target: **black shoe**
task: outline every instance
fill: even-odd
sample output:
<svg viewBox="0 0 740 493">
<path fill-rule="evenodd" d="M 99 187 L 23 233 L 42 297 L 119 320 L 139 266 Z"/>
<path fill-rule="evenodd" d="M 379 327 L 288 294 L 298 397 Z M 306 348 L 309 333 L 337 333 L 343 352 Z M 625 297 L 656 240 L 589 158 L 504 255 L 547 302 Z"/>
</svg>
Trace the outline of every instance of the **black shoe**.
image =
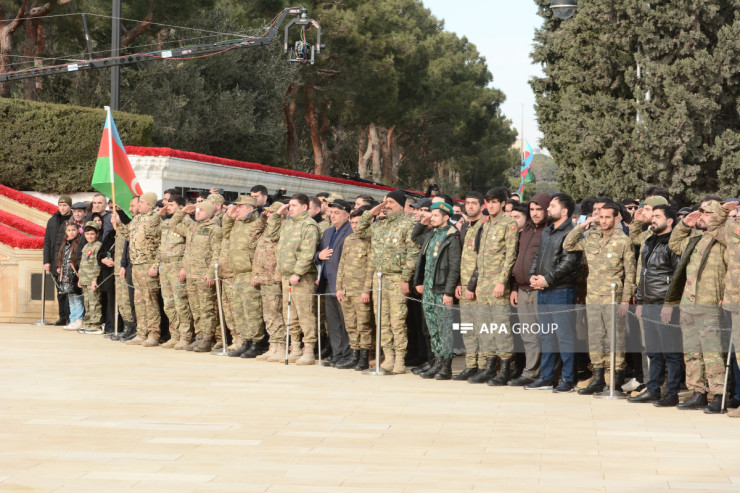
<svg viewBox="0 0 740 493">
<path fill-rule="evenodd" d="M 623 371 L 615 371 L 614 376 L 615 388 L 615 392 L 623 392 L 622 387 L 623 382 L 624 384 L 625 376 L 625 372 Z M 607 387 L 606 385 L 605 390 L 609 390 L 609 386 L 607 381 Z"/>
<path fill-rule="evenodd" d="M 136 334 L 136 326 L 132 323 L 124 323 L 124 330 L 116 339 L 110 338 L 113 340 L 122 341 L 124 342 L 133 338 Z"/>
<path fill-rule="evenodd" d="M 452 380 L 466 380 L 471 377 L 478 373 L 478 368 L 467 368 L 467 366 L 464 370 L 457 374 L 451 377 Z"/>
<path fill-rule="evenodd" d="M 329 358 L 323 359 L 322 358 L 321 364 L 322 366 L 327 367 L 333 367 L 335 366 L 337 362 L 333 354 L 328 357 Z"/>
<path fill-rule="evenodd" d="M 634 397 L 629 397 L 627 400 L 632 403 L 642 403 L 655 402 L 661 399 L 660 393 L 654 393 L 647 390 Z"/>
<path fill-rule="evenodd" d="M 468 383 L 477 384 L 483 383 L 494 377 L 496 374 L 496 363 L 497 357 L 486 357 L 486 368 L 482 371 L 479 370 L 475 375 L 467 379 Z"/>
<path fill-rule="evenodd" d="M 117 339 L 121 342 L 126 342 L 133 339 L 137 336 L 136 329 L 134 329 L 131 333 L 127 334 L 125 334 L 119 339 Z"/>
<path fill-rule="evenodd" d="M 506 386 L 511 377 L 511 359 L 501 359 L 501 368 L 497 375 L 489 380 L 487 383 L 490 386 Z"/>
<path fill-rule="evenodd" d="M 551 381 L 542 379 L 543 378 L 539 378 L 533 382 L 529 384 L 524 386 L 524 390 L 549 390 L 553 389 L 553 384 Z"/>
<path fill-rule="evenodd" d="M 522 376 L 517 377 L 519 378 L 513 378 L 513 379 L 509 381 L 507 385 L 512 386 L 518 386 L 523 387 L 530 384 L 534 382 L 534 379 Z"/>
<path fill-rule="evenodd" d="M 418 375 L 424 379 L 430 379 L 434 378 L 437 373 L 441 370 L 445 360 L 443 358 L 437 357 L 434 364 L 431 368 L 424 372 Z"/>
<path fill-rule="evenodd" d="M 605 368 L 594 368 L 593 373 L 593 379 L 589 385 L 585 388 L 579 389 L 578 392 L 579 395 L 592 395 L 603 391 L 606 387 L 606 383 L 604 379 Z"/>
<path fill-rule="evenodd" d="M 369 354 L 370 350 L 366 349 L 361 349 L 359 359 L 357 364 L 355 367 L 355 371 L 361 371 L 369 368 Z"/>
<path fill-rule="evenodd" d="M 245 340 L 241 346 L 237 349 L 234 351 L 227 353 L 227 356 L 232 357 L 239 357 L 243 354 L 250 349 L 252 344 L 251 341 Z"/>
<path fill-rule="evenodd" d="M 250 348 L 239 357 L 244 358 L 255 358 L 265 352 L 264 347 L 260 342 L 252 341 Z"/>
<path fill-rule="evenodd" d="M 723 410 L 722 405 L 722 400 L 723 396 L 720 394 L 714 396 L 710 404 L 704 408 L 704 414 L 721 414 L 727 410 L 726 402 Z"/>
<path fill-rule="evenodd" d="M 420 374 L 429 370 L 435 363 L 435 359 L 433 358 L 422 365 L 412 369 L 411 372 L 416 375 L 420 375 Z"/>
<path fill-rule="evenodd" d="M 574 384 L 568 382 L 562 381 L 561 380 L 560 384 L 553 389 L 553 393 L 567 393 L 574 392 L 575 389 Z"/>
<path fill-rule="evenodd" d="M 708 404 L 707 398 L 706 394 L 699 392 L 694 392 L 690 398 L 683 402 L 678 404 L 676 408 L 683 410 L 696 410 L 705 408 Z"/>
<path fill-rule="evenodd" d="M 577 375 L 577 380 L 580 381 L 584 381 L 590 379 L 593 375 L 593 374 L 590 370 L 586 369 L 586 370 L 579 371 Z"/>
<path fill-rule="evenodd" d="M 451 366 L 452 362 L 452 358 L 443 358 L 442 361 L 441 369 L 435 374 L 434 378 L 437 380 L 450 380 L 452 377 L 452 371 Z"/>
<path fill-rule="evenodd" d="M 330 344 L 325 344 L 327 345 L 322 345 L 321 354 L 321 359 L 328 359 L 332 354 L 332 350 Z M 318 345 L 317 345 L 314 350 L 315 357 L 317 360 L 319 359 L 318 354 Z"/>
<path fill-rule="evenodd" d="M 667 393 L 664 397 L 654 402 L 653 405 L 657 407 L 675 407 L 679 402 L 678 395 L 673 393 Z"/>
<path fill-rule="evenodd" d="M 55 326 L 64 326 L 69 324 L 69 321 L 65 319 L 61 318 L 60 318 L 52 324 Z"/>
<path fill-rule="evenodd" d="M 423 365 L 427 361 L 426 358 L 418 356 L 411 355 L 411 356 L 407 355 L 405 358 L 405 366 L 410 367 L 415 367 Z"/>
<path fill-rule="evenodd" d="M 356 367 L 359 361 L 359 356 L 360 350 L 351 350 L 351 353 L 349 357 L 337 362 L 335 367 L 338 369 L 350 369 Z"/>
</svg>

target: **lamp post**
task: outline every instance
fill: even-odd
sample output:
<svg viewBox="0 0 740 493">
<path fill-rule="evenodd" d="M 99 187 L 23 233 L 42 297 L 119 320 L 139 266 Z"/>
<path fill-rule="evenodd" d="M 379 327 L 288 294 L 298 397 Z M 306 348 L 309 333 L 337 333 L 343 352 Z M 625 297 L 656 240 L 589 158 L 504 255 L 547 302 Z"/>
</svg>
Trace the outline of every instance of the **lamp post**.
<svg viewBox="0 0 740 493">
<path fill-rule="evenodd" d="M 574 15 L 577 8 L 577 0 L 551 0 L 550 5 L 550 9 L 553 11 L 554 15 L 560 19 L 569 19 Z"/>
</svg>

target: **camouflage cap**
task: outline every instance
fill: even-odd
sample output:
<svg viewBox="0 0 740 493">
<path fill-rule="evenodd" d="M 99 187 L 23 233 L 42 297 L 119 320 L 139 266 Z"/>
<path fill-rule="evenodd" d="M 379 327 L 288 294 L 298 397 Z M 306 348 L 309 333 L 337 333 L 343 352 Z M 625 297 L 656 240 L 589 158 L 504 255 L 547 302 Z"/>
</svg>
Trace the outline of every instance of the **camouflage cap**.
<svg viewBox="0 0 740 493">
<path fill-rule="evenodd" d="M 148 204 L 152 207 L 156 207 L 155 206 L 157 202 L 157 197 L 155 193 L 153 192 L 146 192 L 140 196 L 140 200 L 142 200 Z"/>
<path fill-rule="evenodd" d="M 197 209 L 206 211 L 209 215 L 213 214 L 215 210 L 214 204 L 212 202 L 208 201 L 204 201 L 197 204 L 196 205 Z"/>
<path fill-rule="evenodd" d="M 343 200 L 344 200 L 344 197 L 340 194 L 333 192 L 332 192 L 328 195 L 327 200 L 329 202 L 331 202 L 338 199 Z"/>
<path fill-rule="evenodd" d="M 280 202 L 277 201 L 272 203 L 269 207 L 264 208 L 265 211 L 276 212 L 284 205 Z"/>
<path fill-rule="evenodd" d="M 88 228 L 93 228 L 96 232 L 99 231 L 99 227 L 97 223 L 94 221 L 87 221 L 85 224 L 84 229 L 86 232 Z"/>
<path fill-rule="evenodd" d="M 217 193 L 213 193 L 208 196 L 208 200 L 214 203 L 215 204 L 222 204 L 226 203 L 224 198 L 221 194 Z"/>
<path fill-rule="evenodd" d="M 667 205 L 669 204 L 668 200 L 661 196 L 652 196 L 645 200 L 645 205 L 650 205 L 648 206 L 654 207 L 658 205 Z"/>
<path fill-rule="evenodd" d="M 236 201 L 232 202 L 232 205 L 236 206 L 243 205 L 248 205 L 254 207 L 258 206 L 256 200 L 250 196 L 246 195 L 241 195 Z"/>
<path fill-rule="evenodd" d="M 715 213 L 719 212 L 722 208 L 722 206 L 719 201 L 714 200 L 710 200 L 707 204 L 700 207 L 699 211 L 702 212 L 706 212 Z"/>
</svg>

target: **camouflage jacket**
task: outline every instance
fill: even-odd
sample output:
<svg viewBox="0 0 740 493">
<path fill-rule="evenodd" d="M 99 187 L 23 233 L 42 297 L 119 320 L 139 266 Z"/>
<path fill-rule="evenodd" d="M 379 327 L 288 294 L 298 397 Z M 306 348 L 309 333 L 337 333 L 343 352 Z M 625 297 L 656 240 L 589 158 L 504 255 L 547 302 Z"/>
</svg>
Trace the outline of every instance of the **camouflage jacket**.
<svg viewBox="0 0 740 493">
<path fill-rule="evenodd" d="M 254 237 L 254 230 L 259 227 L 263 227 L 263 223 L 259 218 L 259 213 L 255 210 L 242 221 L 238 221 L 225 214 L 222 219 L 222 229 L 224 244 L 228 244 L 228 260 L 234 274 L 248 273 L 252 272 L 252 265 L 256 244 Z"/>
<path fill-rule="evenodd" d="M 370 258 L 371 240 L 359 238 L 356 234 L 351 234 L 345 238 L 342 252 L 337 273 L 336 288 L 337 291 L 343 290 L 353 296 L 358 296 L 360 292 L 369 293 L 372 291 L 374 274 Z"/>
<path fill-rule="evenodd" d="M 277 270 L 277 242 L 279 238 L 279 226 L 281 222 L 281 218 L 275 214 L 276 219 L 272 223 L 277 223 L 278 237 L 270 236 L 266 228 L 271 223 L 266 220 L 266 216 L 262 215 L 260 219 L 261 227 L 255 228 L 253 237 L 256 238 L 256 244 L 252 269 L 252 279 L 261 284 L 279 282 L 281 281 L 281 277 Z M 259 230 L 261 234 L 256 234 Z"/>
<path fill-rule="evenodd" d="M 721 209 L 713 215 L 708 226 L 707 234 L 713 237 L 720 243 L 726 247 L 727 265 L 727 273 L 725 279 L 725 288 L 723 300 L 723 306 L 736 313 L 740 310 L 740 221 L 728 220 L 728 211 Z"/>
<path fill-rule="evenodd" d="M 468 289 L 474 292 L 477 287 L 491 292 L 486 294 L 492 296 L 494 287 L 498 284 L 504 284 L 508 293 L 509 285 L 509 279 L 516 260 L 519 235 L 516 220 L 502 213 L 495 218 L 488 217 L 487 221 L 482 226 L 481 236 L 475 267 L 468 283 Z"/>
<path fill-rule="evenodd" d="M 194 272 L 198 274 L 206 273 L 210 279 L 215 279 L 215 265 L 219 259 L 222 236 L 221 229 L 213 218 L 206 221 L 196 222 L 192 221 L 188 223 L 183 222 L 186 214 L 180 209 L 173 215 L 170 225 L 170 229 L 185 237 L 186 241 L 183 259 L 183 265 L 188 272 Z M 219 271 L 219 278 L 222 276 Z"/>
<path fill-rule="evenodd" d="M 358 224 L 355 234 L 359 239 L 371 239 L 371 265 L 374 272 L 381 272 L 385 275 L 398 276 L 406 282 L 410 282 L 413 276 L 417 258 L 421 247 L 410 238 L 414 225 L 414 220 L 402 212 L 390 215 L 384 220 L 372 222 L 373 217 L 368 210 L 362 216 Z"/>
<path fill-rule="evenodd" d="M 100 272 L 100 265 L 98 264 L 97 255 L 101 247 L 101 243 L 98 240 L 93 243 L 84 245 L 78 271 L 78 276 L 80 284 L 88 288 L 91 288 L 92 281 L 96 280 Z"/>
<path fill-rule="evenodd" d="M 462 244 L 462 250 L 460 270 L 461 284 L 466 289 L 475 269 L 477 260 L 479 247 L 478 239 L 478 232 L 481 230 L 487 216 L 483 216 L 473 224 L 471 224 L 466 228 L 464 238 L 461 238 Z"/>
<path fill-rule="evenodd" d="M 652 229 L 642 230 L 644 223 L 641 221 L 634 220 L 629 226 L 629 238 L 631 242 L 634 246 L 638 246 L 642 247 L 647 239 L 653 235 Z"/>
<path fill-rule="evenodd" d="M 701 238 L 692 251 L 686 267 L 686 279 L 680 303 L 682 310 L 686 311 L 691 306 L 702 308 L 719 305 L 723 298 L 725 285 L 725 278 L 727 271 L 727 248 L 710 235 L 702 233 L 688 226 L 681 220 L 673 230 L 669 243 L 669 248 L 678 255 L 683 255 L 692 237 L 701 235 Z"/>
<path fill-rule="evenodd" d="M 185 246 L 185 236 L 181 235 L 177 232 L 170 229 L 172 218 L 163 218 L 161 224 L 160 263 L 182 263 L 182 258 L 184 254 Z M 188 217 L 184 222 L 192 222 Z"/>
<path fill-rule="evenodd" d="M 610 234 L 605 235 L 600 228 L 593 230 L 584 230 L 583 225 L 578 225 L 567 235 L 563 243 L 563 249 L 573 252 L 579 251 L 583 252 L 588 265 L 588 291 L 586 297 L 586 304 L 604 304 L 611 303 L 611 283 L 616 283 L 616 296 L 617 302 L 630 303 L 635 292 L 636 259 L 633 245 L 628 236 L 617 225 Z"/>
<path fill-rule="evenodd" d="M 133 265 L 147 264 L 157 267 L 160 261 L 161 225 L 161 218 L 156 212 L 152 211 L 148 213 L 138 214 L 129 225 L 129 257 Z"/>
<path fill-rule="evenodd" d="M 313 260 L 319 241 L 319 229 L 315 221 L 309 217 L 306 211 L 295 217 L 282 221 L 277 248 L 277 271 L 283 276 L 290 276 L 294 275 L 303 276 L 304 274 L 318 272 Z"/>
</svg>

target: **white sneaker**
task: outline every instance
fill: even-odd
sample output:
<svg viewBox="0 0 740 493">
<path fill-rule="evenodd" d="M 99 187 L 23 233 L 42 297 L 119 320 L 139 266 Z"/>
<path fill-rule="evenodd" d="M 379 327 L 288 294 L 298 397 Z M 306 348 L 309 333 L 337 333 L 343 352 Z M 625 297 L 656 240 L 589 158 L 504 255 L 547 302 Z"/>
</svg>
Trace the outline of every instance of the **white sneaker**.
<svg viewBox="0 0 740 493">
<path fill-rule="evenodd" d="M 80 332 L 87 334 L 97 335 L 102 334 L 105 332 L 101 329 L 91 328 L 87 328 L 89 329 L 80 329 Z"/>
<path fill-rule="evenodd" d="M 63 330 L 74 331 L 78 330 L 82 325 L 82 319 L 78 319 L 73 322 L 67 325 L 63 328 Z"/>
<path fill-rule="evenodd" d="M 633 378 L 626 383 L 622 385 L 622 390 L 625 392 L 631 392 L 637 389 L 641 384 L 636 378 Z"/>
</svg>

